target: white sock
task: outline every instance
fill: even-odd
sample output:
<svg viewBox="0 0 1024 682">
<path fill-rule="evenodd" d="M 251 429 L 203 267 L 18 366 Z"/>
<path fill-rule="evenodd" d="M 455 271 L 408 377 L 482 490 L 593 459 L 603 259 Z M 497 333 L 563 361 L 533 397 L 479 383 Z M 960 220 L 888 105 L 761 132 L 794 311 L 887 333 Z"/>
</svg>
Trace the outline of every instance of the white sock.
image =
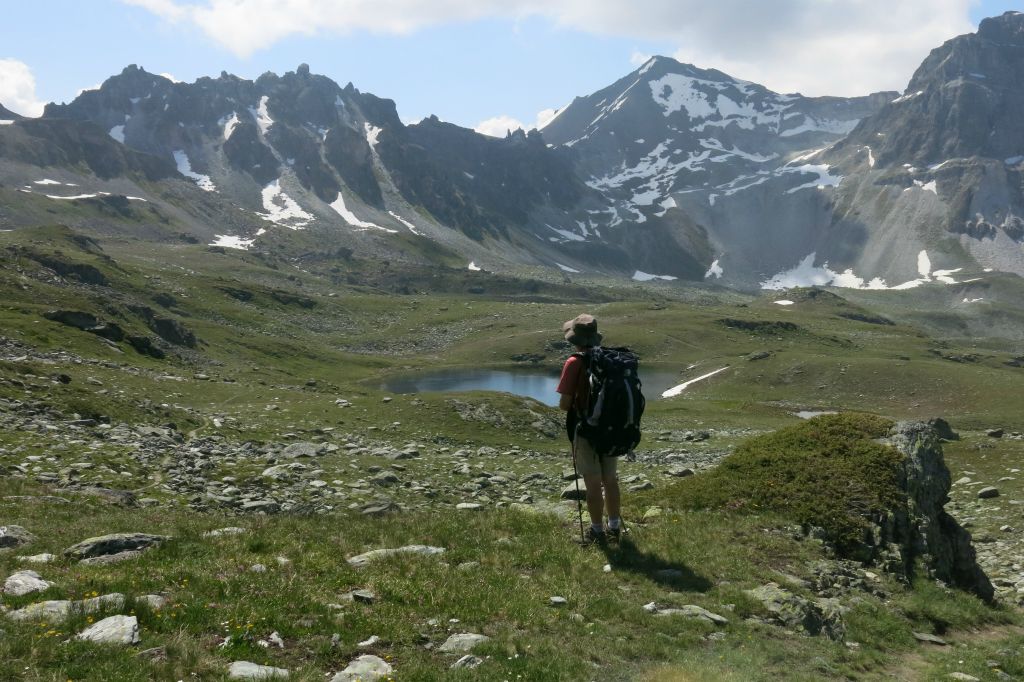
<svg viewBox="0 0 1024 682">
<path fill-rule="evenodd" d="M 592 531 L 596 533 L 600 533 L 604 532 L 604 530 L 603 526 L 599 523 L 592 523 L 591 526 Z"/>
<path fill-rule="evenodd" d="M 620 528 L 621 520 L 618 516 L 613 518 L 609 518 L 608 525 L 611 530 L 616 530 Z"/>
</svg>

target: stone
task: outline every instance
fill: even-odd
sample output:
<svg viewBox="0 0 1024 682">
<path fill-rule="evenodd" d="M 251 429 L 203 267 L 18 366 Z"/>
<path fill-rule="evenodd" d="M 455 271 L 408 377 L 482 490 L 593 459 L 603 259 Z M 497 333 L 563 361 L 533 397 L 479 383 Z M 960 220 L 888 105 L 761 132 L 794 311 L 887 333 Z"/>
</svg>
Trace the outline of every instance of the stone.
<svg viewBox="0 0 1024 682">
<path fill-rule="evenodd" d="M 955 587 L 974 593 L 984 601 L 991 602 L 994 597 L 994 588 L 978 562 L 970 534 L 943 508 L 949 498 L 951 475 L 945 463 L 939 436 L 931 426 L 922 422 L 900 422 L 894 426 L 887 441 L 905 457 L 900 465 L 899 485 L 907 493 L 908 503 L 905 509 L 893 511 L 876 521 L 860 559 L 871 561 L 886 561 L 885 556 L 914 557 L 917 562 L 907 562 L 900 559 L 888 563 L 912 580 L 917 569 L 913 564 L 919 562 L 929 575 Z"/>
<path fill-rule="evenodd" d="M 628 486 L 628 490 L 631 492 L 638 492 L 643 491 L 650 490 L 654 488 L 654 484 L 648 480 L 643 482 Z"/>
<path fill-rule="evenodd" d="M 473 503 L 463 502 L 456 505 L 456 510 L 471 511 L 479 511 L 483 509 L 483 505 L 479 503 Z"/>
<path fill-rule="evenodd" d="M 289 671 L 285 669 L 268 666 L 259 665 L 248 661 L 235 661 L 230 664 L 228 672 L 229 679 L 246 680 L 251 680 L 255 681 L 262 680 L 285 679 L 289 678 Z"/>
<path fill-rule="evenodd" d="M 370 682 L 388 677 L 393 674 L 393 669 L 390 664 L 378 657 L 370 654 L 364 654 L 351 661 L 346 668 L 333 676 L 330 682 Z"/>
<path fill-rule="evenodd" d="M 768 612 L 771 620 L 782 626 L 800 629 L 813 636 L 823 634 L 832 640 L 841 641 L 845 638 L 845 627 L 839 607 L 829 600 L 812 601 L 794 594 L 774 583 L 769 583 L 760 587 L 744 591 L 746 594 L 762 604 Z"/>
<path fill-rule="evenodd" d="M 695 472 L 691 468 L 685 467 L 673 467 L 667 472 L 669 476 L 678 477 L 686 477 L 693 476 Z"/>
<path fill-rule="evenodd" d="M 479 657 L 467 654 L 463 656 L 450 666 L 451 669 L 472 669 L 481 665 L 484 661 Z"/>
<path fill-rule="evenodd" d="M 586 500 L 586 487 L 584 482 L 581 478 L 577 481 L 575 480 L 564 488 L 561 492 L 560 497 L 564 500 Z"/>
<path fill-rule="evenodd" d="M 161 595 L 153 594 L 149 594 L 136 598 L 136 603 L 141 603 L 146 605 L 150 609 L 155 611 L 163 608 L 167 604 L 167 599 Z"/>
<path fill-rule="evenodd" d="M 270 514 L 280 511 L 280 504 L 273 500 L 252 500 L 242 504 L 241 510 L 246 512 Z"/>
<path fill-rule="evenodd" d="M 949 644 L 943 639 L 933 634 L 917 632 L 912 632 L 913 637 L 918 641 L 942 646 L 946 646 Z"/>
<path fill-rule="evenodd" d="M 34 571 L 28 570 L 16 572 L 6 579 L 3 590 L 6 595 L 13 596 L 21 596 L 33 593 L 45 591 L 55 583 L 53 583 L 42 579 L 40 575 Z"/>
<path fill-rule="evenodd" d="M 476 646 L 484 642 L 489 641 L 490 638 L 484 635 L 472 633 L 452 634 L 437 650 L 446 653 L 469 653 Z"/>
<path fill-rule="evenodd" d="M 357 646 L 361 648 L 369 648 L 374 646 L 381 642 L 381 638 L 377 635 L 373 635 L 367 639 L 357 643 Z"/>
<path fill-rule="evenodd" d="M 141 556 L 142 552 L 137 550 L 130 550 L 112 554 L 93 557 L 82 559 L 79 563 L 83 565 L 105 565 L 114 564 L 130 560 L 135 559 Z"/>
<path fill-rule="evenodd" d="M 662 617 L 677 616 L 703 620 L 709 623 L 720 626 L 728 624 L 728 619 L 720 615 L 716 614 L 696 605 L 686 605 L 678 608 L 674 607 L 664 608 L 658 606 L 654 601 L 643 606 L 644 610 L 656 616 Z"/>
<path fill-rule="evenodd" d="M 126 551 L 146 549 L 170 539 L 169 536 L 147 534 L 143 533 L 116 533 L 87 539 L 65 550 L 64 555 L 71 559 L 78 560 L 100 556 L 116 554 Z"/>
<path fill-rule="evenodd" d="M 373 604 L 376 600 L 376 594 L 370 590 L 363 589 L 351 590 L 346 596 L 349 599 L 353 601 L 368 604 Z"/>
<path fill-rule="evenodd" d="M 1004 434 L 1004 430 L 1001 428 L 997 428 L 995 429 L 991 429 L 986 431 L 986 436 L 993 438 L 1001 438 Z"/>
<path fill-rule="evenodd" d="M 998 488 L 989 486 L 983 488 L 978 491 L 977 496 L 980 499 L 989 499 L 997 497 L 1001 494 Z"/>
<path fill-rule="evenodd" d="M 0 526 L 0 549 L 15 548 L 25 545 L 35 540 L 35 537 L 24 528 L 16 525 L 7 525 L 5 526 Z"/>
<path fill-rule="evenodd" d="M 960 682 L 980 682 L 980 678 L 965 673 L 959 672 L 948 673 L 948 678 Z"/>
<path fill-rule="evenodd" d="M 11 612 L 7 614 L 10 618 L 21 621 L 32 620 L 63 621 L 73 613 L 78 612 L 89 614 L 104 609 L 115 610 L 123 608 L 125 603 L 125 595 L 118 593 L 112 593 L 106 595 L 78 601 L 62 600 L 39 602 Z"/>
<path fill-rule="evenodd" d="M 564 597 L 558 596 L 553 596 L 549 598 L 549 605 L 556 607 L 559 607 L 567 605 L 567 601 Z"/>
<path fill-rule="evenodd" d="M 218 537 L 230 535 L 236 535 L 245 534 L 248 530 L 238 527 L 227 527 L 213 530 L 203 533 L 203 537 Z"/>
<path fill-rule="evenodd" d="M 52 563 L 57 559 L 56 555 L 48 553 L 43 553 L 43 554 L 15 557 L 18 561 L 26 563 L 35 563 L 39 564 Z"/>
<path fill-rule="evenodd" d="M 85 630 L 77 635 L 76 639 L 108 644 L 133 645 L 140 641 L 140 635 L 138 622 L 135 616 L 114 615 L 103 619 L 95 623 Z"/>
<path fill-rule="evenodd" d="M 318 444 L 306 442 L 299 442 L 288 446 L 282 451 L 282 456 L 286 458 L 293 459 L 303 457 L 314 457 L 322 453 L 324 447 Z"/>
<path fill-rule="evenodd" d="M 393 513 L 400 512 L 401 508 L 398 504 L 392 501 L 380 501 L 367 504 L 361 507 L 360 511 L 364 516 L 378 517 Z"/>
<path fill-rule="evenodd" d="M 373 550 L 348 559 L 349 565 L 358 568 L 365 567 L 374 561 L 399 555 L 404 555 L 409 554 L 414 555 L 433 556 L 445 553 L 445 548 L 422 545 L 409 545 L 404 547 Z"/>
</svg>

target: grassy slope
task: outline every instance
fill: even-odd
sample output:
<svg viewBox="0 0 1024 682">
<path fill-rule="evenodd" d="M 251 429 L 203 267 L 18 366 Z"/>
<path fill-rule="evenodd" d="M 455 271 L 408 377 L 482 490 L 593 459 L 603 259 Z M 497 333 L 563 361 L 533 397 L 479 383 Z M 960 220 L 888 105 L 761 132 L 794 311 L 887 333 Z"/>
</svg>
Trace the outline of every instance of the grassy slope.
<svg viewBox="0 0 1024 682">
<path fill-rule="evenodd" d="M 310 264 L 185 244 L 159 245 L 123 238 L 101 242 L 113 264 L 74 248 L 59 231 L 0 233 L 0 245 L 18 243 L 96 265 L 115 283 L 111 289 L 41 282 L 31 261 L 5 258 L 0 273 L 0 325 L 3 335 L 41 351 L 62 351 L 109 365 L 10 359 L 0 364 L 0 397 L 39 399 L 84 413 L 92 409 L 120 422 L 174 423 L 199 435 L 217 433 L 232 441 L 280 438 L 285 431 L 309 436 L 327 426 L 399 442 L 414 440 L 460 445 L 518 445 L 559 455 L 564 444 L 521 428 L 542 406 L 519 399 L 476 394 L 462 398 L 520 416 L 504 429 L 459 419 L 442 396 L 399 396 L 385 405 L 374 381 L 384 373 L 448 365 L 512 365 L 516 353 L 540 353 L 542 367 L 557 369 L 565 352 L 551 347 L 561 323 L 585 307 L 597 315 L 609 340 L 637 348 L 647 365 L 679 369 L 681 381 L 729 364 L 730 369 L 672 400 L 649 403 L 646 447 L 661 447 L 651 436 L 662 430 L 695 428 L 766 430 L 793 423 L 795 409 L 860 409 L 893 418 L 947 416 L 957 428 L 1021 427 L 1020 371 L 1001 364 L 1015 354 L 1013 344 L 993 339 L 971 364 L 940 357 L 973 352 L 966 342 L 930 338 L 912 326 L 871 324 L 838 317 L 854 308 L 840 299 L 808 296 L 790 307 L 724 293 L 595 288 L 594 299 L 556 303 L 510 284 L 483 296 L 464 293 L 466 272 L 437 268 L 436 289 L 453 293 L 396 295 L 386 289 L 390 278 L 363 261 Z M 779 532 L 780 519 L 672 510 L 633 535 L 639 553 L 611 560 L 623 569 L 604 574 L 605 555 L 567 545 L 572 521 L 501 510 L 478 515 L 412 514 L 395 523 L 352 517 L 221 518 L 167 507 L 123 512 L 97 503 L 77 502 L 67 508 L 3 503 L 2 522 L 23 524 L 41 537 L 31 551 L 55 551 L 91 535 L 123 529 L 170 532 L 177 540 L 134 564 L 94 569 L 60 564 L 43 572 L 67 596 L 118 590 L 134 595 L 167 590 L 175 606 L 158 615 L 139 608 L 145 646 L 168 645 L 167 663 L 140 663 L 131 653 L 60 644 L 70 629 L 7 627 L 0 649 L 9 679 L 179 679 L 194 671 L 215 680 L 228 659 L 248 658 L 292 667 L 309 680 L 341 667 L 355 652 L 355 643 L 375 633 L 385 639 L 402 679 L 435 679 L 450 661 L 417 645 L 421 631 L 441 641 L 446 631 L 477 630 L 493 636 L 484 668 L 459 674 L 466 679 L 591 679 L 598 665 L 608 679 L 627 678 L 657 669 L 652 679 L 809 679 L 880 676 L 905 653 L 917 651 L 910 629 L 961 631 L 1017 618 L 924 584 L 886 604 L 867 597 L 848 617 L 854 649 L 745 622 L 742 617 L 758 610 L 741 592 L 786 572 L 798 574 L 822 549 Z M 42 319 L 41 312 L 57 307 L 96 311 L 139 333 L 151 333 L 124 309 L 125 302 L 148 302 L 160 291 L 179 300 L 170 310 L 204 342 L 200 348 L 160 362 Z M 354 573 L 340 559 L 369 548 L 408 542 L 432 542 L 450 549 L 444 563 L 422 559 Z M 649 601 L 700 604 L 731 618 L 724 642 L 703 641 L 711 627 L 680 619 L 653 620 L 638 607 Z M 277 630 L 289 645 L 285 651 L 265 650 L 246 640 L 223 651 L 216 638 L 251 623 L 258 638 Z M 351 604 L 337 617 L 325 606 L 351 587 L 372 587 L 382 599 L 370 608 Z M 654 503 L 673 509 L 672 491 L 660 487 L 652 497 L 627 497 L 627 518 L 636 520 Z M 973 646 L 964 671 L 983 674 L 983 654 L 1008 646 L 997 638 Z M 252 531 L 242 538 L 202 539 L 201 530 L 239 524 Z M 4 478 L 0 495 L 42 492 L 36 484 Z M 21 434 L 3 434 L 4 445 L 42 452 L 45 447 Z M 662 584 L 653 571 L 667 566 L 688 570 L 681 584 Z M 924 656 L 923 675 L 950 665 L 950 655 Z M 798 325 L 744 329 L 722 323 L 722 319 Z M 273 298 L 276 291 L 315 301 L 311 310 Z M 570 600 L 564 611 L 547 607 L 547 597 L 558 594 Z M 250 303 L 224 294 L 225 287 L 253 292 Z M 1012 674 L 1024 672 L 1019 657 L 1000 658 Z M 10 573 L 17 565 L 10 555 L 0 555 L 0 571 Z M 738 437 L 725 432 L 715 446 L 728 448 Z M 48 380 L 59 371 L 72 377 L 67 386 Z M 246 568 L 260 561 L 271 569 L 254 576 Z M 294 561 L 288 570 L 275 566 L 278 554 Z M 333 631 L 343 635 L 339 649 L 328 646 Z M 481 565 L 464 573 L 456 567 L 467 560 Z M 337 397 L 352 400 L 354 407 L 339 411 Z M 218 430 L 213 416 L 228 419 Z"/>
</svg>

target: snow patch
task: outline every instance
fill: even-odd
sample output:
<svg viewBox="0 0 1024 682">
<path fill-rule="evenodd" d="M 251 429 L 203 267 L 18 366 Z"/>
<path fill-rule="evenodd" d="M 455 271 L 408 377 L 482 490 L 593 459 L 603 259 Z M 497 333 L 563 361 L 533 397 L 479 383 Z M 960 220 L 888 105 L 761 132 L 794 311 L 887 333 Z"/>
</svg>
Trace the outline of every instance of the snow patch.
<svg viewBox="0 0 1024 682">
<path fill-rule="evenodd" d="M 811 188 L 823 189 L 826 187 L 835 187 L 839 185 L 844 177 L 831 175 L 829 165 L 820 165 L 806 164 L 792 169 L 792 172 L 808 173 L 818 175 L 817 179 L 796 187 L 787 190 L 786 194 L 792 194 L 802 189 Z"/>
<path fill-rule="evenodd" d="M 879 290 L 902 290 L 916 288 L 927 283 L 958 284 L 952 276 L 962 268 L 932 271 L 932 265 L 926 250 L 918 253 L 917 266 L 920 277 L 897 285 L 889 286 L 881 277 L 867 281 L 855 274 L 851 268 L 839 273 L 830 268 L 827 262 L 820 266 L 814 266 L 816 253 L 811 253 L 792 269 L 781 272 L 761 283 L 761 288 L 767 290 L 782 290 L 799 287 L 820 286 L 831 286 L 843 288 Z"/>
<path fill-rule="evenodd" d="M 125 126 L 126 125 L 123 124 L 112 127 L 109 132 L 110 137 L 123 144 L 125 142 L 124 133 Z"/>
<path fill-rule="evenodd" d="M 557 262 L 554 264 L 561 270 L 568 273 L 580 273 L 580 271 L 576 269 L 570 267 Z"/>
<path fill-rule="evenodd" d="M 48 198 L 58 200 L 75 200 L 80 199 L 97 198 L 98 194 L 92 193 L 94 194 L 83 194 L 71 196 L 45 195 Z"/>
<path fill-rule="evenodd" d="M 918 255 L 918 272 L 922 278 L 928 278 L 930 275 L 932 266 L 926 250 L 922 250 Z"/>
<path fill-rule="evenodd" d="M 914 180 L 914 186 L 937 195 L 937 188 L 936 181 L 932 180 L 926 183 L 922 181 L 918 180 Z"/>
<path fill-rule="evenodd" d="M 240 122 L 237 113 L 233 112 L 231 116 L 222 118 L 218 123 L 223 129 L 223 138 L 226 142 L 230 138 L 235 129 Z"/>
<path fill-rule="evenodd" d="M 10 125 L 14 123 L 16 121 L 7 119 L 3 119 L 1 120 L 0 121 L 0 125 Z"/>
<path fill-rule="evenodd" d="M 265 95 L 261 97 L 257 108 L 250 107 L 248 110 L 256 122 L 262 134 L 266 134 L 269 129 L 274 123 L 268 112 L 267 105 L 269 97 Z"/>
<path fill-rule="evenodd" d="M 251 247 L 255 240 L 253 239 L 246 239 L 237 236 L 223 235 L 215 235 L 215 241 L 208 244 L 211 246 L 217 246 L 234 249 L 247 250 Z"/>
<path fill-rule="evenodd" d="M 194 180 L 199 187 L 206 191 L 217 191 L 216 187 L 209 176 L 204 175 L 193 172 L 188 158 L 184 150 L 175 150 L 173 154 L 177 167 L 178 172 L 184 176 Z"/>
<path fill-rule="evenodd" d="M 912 93 L 906 94 L 891 101 L 893 104 L 905 102 L 913 99 L 923 94 L 924 92 L 923 90 Z"/>
<path fill-rule="evenodd" d="M 466 268 L 471 271 L 481 271 L 481 268 L 471 261 Z"/>
<path fill-rule="evenodd" d="M 414 234 L 420 236 L 425 236 L 420 232 L 419 232 L 411 222 L 403 218 L 399 215 L 393 211 L 388 210 L 388 213 L 399 222 L 410 230 Z"/>
<path fill-rule="evenodd" d="M 37 180 L 32 184 L 41 185 L 61 185 L 61 182 L 50 179 L 44 179 L 42 180 Z"/>
<path fill-rule="evenodd" d="M 777 305 L 784 306 L 789 306 L 794 305 L 794 302 L 790 300 L 777 300 L 773 302 L 773 303 Z"/>
<path fill-rule="evenodd" d="M 397 233 L 396 230 L 389 229 L 370 222 L 359 219 L 352 211 L 348 209 L 344 201 L 343 195 L 340 191 L 337 198 L 333 203 L 329 204 L 332 209 L 336 212 L 350 225 L 361 231 L 369 229 L 375 229 L 390 233 Z"/>
<path fill-rule="evenodd" d="M 655 280 L 673 281 L 678 278 L 674 276 L 650 274 L 639 270 L 636 270 L 632 276 L 632 279 L 636 281 L 645 282 Z"/>
<path fill-rule="evenodd" d="M 704 380 L 722 372 L 730 367 L 726 366 L 690 380 L 666 390 L 661 395 L 662 398 L 668 398 L 678 396 L 691 385 Z"/>
<path fill-rule="evenodd" d="M 365 122 L 364 126 L 366 138 L 368 143 L 372 149 L 375 149 L 378 142 L 378 137 L 382 130 L 381 128 L 373 126 L 369 122 Z"/>
<path fill-rule="evenodd" d="M 724 275 L 724 271 L 719 262 L 719 259 L 715 259 L 709 267 L 707 271 L 704 276 L 704 279 L 707 279 L 711 277 L 715 277 L 716 279 L 720 279 Z"/>
<path fill-rule="evenodd" d="M 807 132 L 825 132 L 834 134 L 845 135 L 852 131 L 859 122 L 859 119 L 855 119 L 843 121 L 830 119 L 817 119 L 808 115 L 804 115 L 804 122 L 797 127 L 788 129 L 779 133 L 779 137 L 792 137 Z"/>
<path fill-rule="evenodd" d="M 554 227 L 549 224 L 545 223 L 546 227 L 558 234 L 562 236 L 565 241 L 574 241 L 583 242 L 587 240 L 584 237 L 574 232 Z"/>
<path fill-rule="evenodd" d="M 265 186 L 261 192 L 262 202 L 266 213 L 256 213 L 261 217 L 266 220 L 294 230 L 304 229 L 315 217 L 305 211 L 288 195 L 281 190 L 280 178 Z"/>
</svg>

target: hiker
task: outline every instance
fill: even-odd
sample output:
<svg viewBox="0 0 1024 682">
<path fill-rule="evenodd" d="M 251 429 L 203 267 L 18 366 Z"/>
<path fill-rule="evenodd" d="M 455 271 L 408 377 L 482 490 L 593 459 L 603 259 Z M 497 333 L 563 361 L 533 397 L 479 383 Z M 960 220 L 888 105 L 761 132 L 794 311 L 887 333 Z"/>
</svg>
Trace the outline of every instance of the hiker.
<svg viewBox="0 0 1024 682">
<path fill-rule="evenodd" d="M 576 352 L 566 360 L 556 391 L 560 394 L 559 408 L 567 412 L 566 427 L 572 443 L 572 452 L 576 473 L 583 478 L 586 488 L 586 501 L 591 520 L 588 540 L 598 543 L 605 541 L 608 536 L 618 541 L 622 528 L 620 513 L 620 490 L 617 475 L 617 457 L 600 457 L 587 439 L 578 434 L 576 426 L 589 409 L 589 382 L 587 368 L 588 356 L 601 345 L 602 336 L 597 329 L 597 320 L 590 314 L 582 314 L 562 325 L 566 340 L 575 347 Z M 608 513 L 608 523 L 607 534 L 603 524 L 605 505 Z"/>
</svg>

